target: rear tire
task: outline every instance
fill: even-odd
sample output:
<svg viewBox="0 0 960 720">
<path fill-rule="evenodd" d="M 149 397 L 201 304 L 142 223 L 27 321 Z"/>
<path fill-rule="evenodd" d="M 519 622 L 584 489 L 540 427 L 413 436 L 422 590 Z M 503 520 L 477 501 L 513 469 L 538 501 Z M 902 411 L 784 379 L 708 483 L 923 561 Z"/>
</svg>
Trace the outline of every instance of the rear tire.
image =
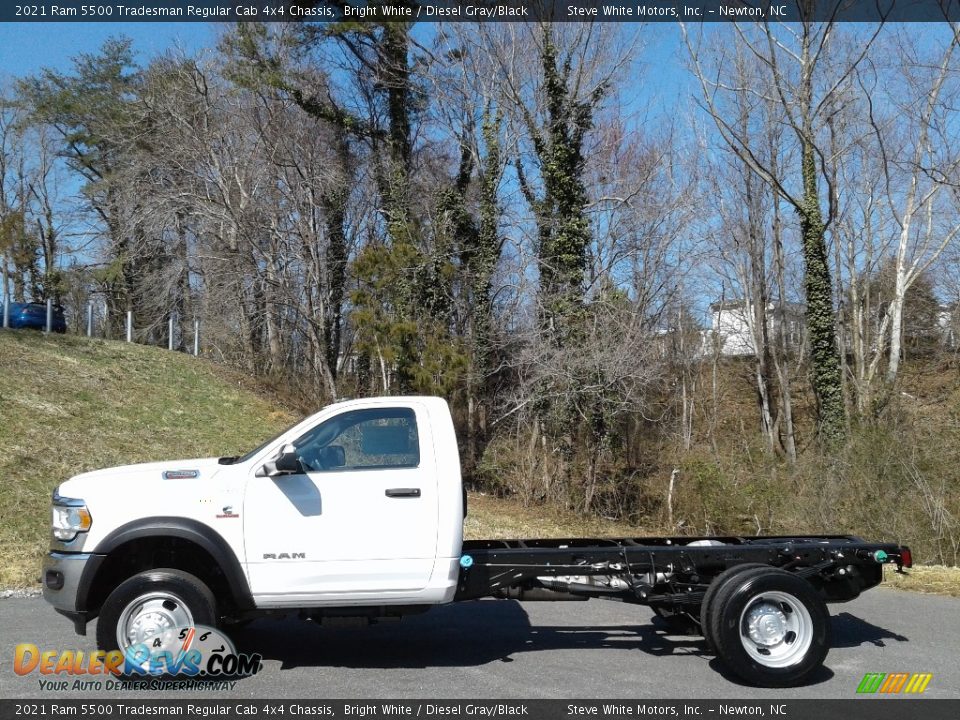
<svg viewBox="0 0 960 720">
<path fill-rule="evenodd" d="M 201 625 L 215 626 L 217 618 L 215 598 L 209 588 L 199 579 L 191 574 L 174 569 L 157 569 L 140 573 L 126 580 L 110 593 L 100 611 L 96 632 L 98 649 L 105 651 L 118 650 L 123 651 L 157 632 L 178 627 Z"/>
<path fill-rule="evenodd" d="M 709 585 L 705 593 L 700 610 L 701 631 L 711 652 L 716 652 L 716 646 L 710 632 L 709 619 L 710 607 L 713 603 L 720 589 L 733 577 L 749 570 L 762 569 L 770 569 L 769 565 L 758 563 L 742 563 L 728 568 L 715 577 Z"/>
<path fill-rule="evenodd" d="M 709 628 L 719 657 L 729 670 L 750 684 L 763 687 L 788 687 L 804 683 L 821 666 L 829 650 L 831 639 L 830 617 L 824 600 L 810 583 L 786 571 L 769 567 L 749 571 L 729 578 L 718 592 L 708 610 Z"/>
</svg>

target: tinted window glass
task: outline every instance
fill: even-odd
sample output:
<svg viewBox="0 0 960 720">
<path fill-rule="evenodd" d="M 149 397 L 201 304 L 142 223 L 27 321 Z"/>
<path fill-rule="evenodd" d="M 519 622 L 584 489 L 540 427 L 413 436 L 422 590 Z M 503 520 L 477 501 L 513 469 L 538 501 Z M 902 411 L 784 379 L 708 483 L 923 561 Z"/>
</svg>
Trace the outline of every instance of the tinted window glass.
<svg viewBox="0 0 960 720">
<path fill-rule="evenodd" d="M 410 468 L 419 466 L 419 445 L 415 412 L 409 408 L 385 408 L 353 411 L 340 414 L 316 426 L 293 443 L 302 462 L 309 471 L 328 471 L 391 468 Z"/>
</svg>

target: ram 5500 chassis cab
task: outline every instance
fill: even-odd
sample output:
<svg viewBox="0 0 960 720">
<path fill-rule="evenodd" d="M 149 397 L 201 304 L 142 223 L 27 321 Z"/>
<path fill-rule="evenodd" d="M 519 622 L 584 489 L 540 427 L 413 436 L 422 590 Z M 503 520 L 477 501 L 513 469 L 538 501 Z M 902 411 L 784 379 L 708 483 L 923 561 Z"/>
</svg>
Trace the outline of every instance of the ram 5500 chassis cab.
<svg viewBox="0 0 960 720">
<path fill-rule="evenodd" d="M 851 536 L 687 537 L 588 539 L 462 540 L 466 502 L 453 423 L 445 400 L 427 397 L 385 397 L 348 401 L 329 406 L 243 456 L 130 465 L 81 474 L 61 484 L 52 494 L 52 543 L 42 571 L 43 596 L 84 635 L 88 621 L 97 618 L 97 644 L 101 650 L 124 650 L 172 628 L 236 623 L 264 614 L 296 613 L 315 620 L 340 617 L 385 618 L 426 611 L 433 605 L 491 597 L 517 600 L 579 601 L 597 597 L 647 606 L 670 623 L 683 622 L 704 635 L 709 646 L 735 674 L 756 685 L 781 686 L 801 683 L 822 664 L 830 645 L 830 619 L 825 603 L 848 601 L 881 582 L 883 563 L 911 567 L 910 549 L 893 544 L 867 542 Z"/>
</svg>

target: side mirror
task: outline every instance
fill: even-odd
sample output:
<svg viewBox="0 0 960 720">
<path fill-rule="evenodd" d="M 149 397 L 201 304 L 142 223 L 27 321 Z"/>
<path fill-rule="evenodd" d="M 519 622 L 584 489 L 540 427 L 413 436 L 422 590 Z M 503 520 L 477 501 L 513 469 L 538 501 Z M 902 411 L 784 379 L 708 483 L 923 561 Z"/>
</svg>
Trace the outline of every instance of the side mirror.
<svg viewBox="0 0 960 720">
<path fill-rule="evenodd" d="M 271 477 L 277 477 L 287 475 L 303 474 L 305 470 L 296 453 L 294 450 L 285 449 L 276 459 L 265 462 L 261 470 L 262 476 Z"/>
</svg>

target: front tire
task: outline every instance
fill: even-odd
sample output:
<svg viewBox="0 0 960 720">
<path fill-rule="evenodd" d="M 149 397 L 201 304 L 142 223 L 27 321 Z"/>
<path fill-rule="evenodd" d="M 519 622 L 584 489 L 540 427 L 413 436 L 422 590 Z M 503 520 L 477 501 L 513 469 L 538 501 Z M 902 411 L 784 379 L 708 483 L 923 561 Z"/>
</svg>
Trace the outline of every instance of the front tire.
<svg viewBox="0 0 960 720">
<path fill-rule="evenodd" d="M 188 573 L 173 569 L 158 569 L 139 573 L 126 580 L 111 592 L 101 608 L 96 631 L 98 649 L 105 651 L 118 650 L 122 651 L 168 630 L 199 625 L 214 626 L 217 618 L 215 598 L 209 588 L 198 578 Z"/>
<path fill-rule="evenodd" d="M 732 577 L 718 591 L 708 612 L 710 631 L 718 656 L 733 673 L 753 685 L 765 687 L 788 687 L 802 684 L 821 666 L 829 650 L 831 639 L 830 617 L 825 602 L 809 582 L 784 570 L 768 568 L 752 570 Z"/>
</svg>

